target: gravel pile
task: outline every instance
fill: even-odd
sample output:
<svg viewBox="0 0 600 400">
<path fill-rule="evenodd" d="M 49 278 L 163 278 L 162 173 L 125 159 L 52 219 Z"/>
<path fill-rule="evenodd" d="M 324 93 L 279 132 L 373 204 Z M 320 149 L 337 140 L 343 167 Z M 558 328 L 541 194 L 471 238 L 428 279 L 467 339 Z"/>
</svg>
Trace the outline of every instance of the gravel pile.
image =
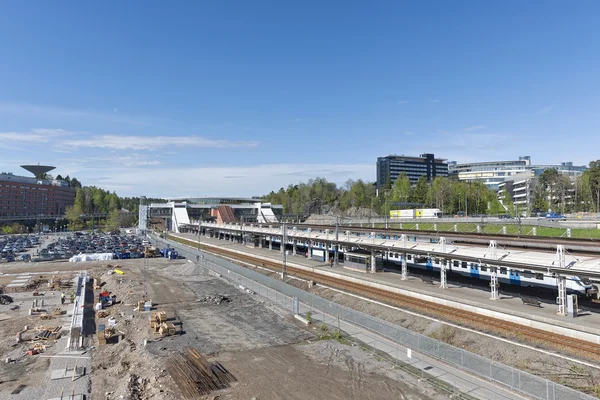
<svg viewBox="0 0 600 400">
<path fill-rule="evenodd" d="M 231 298 L 230 300 L 227 296 L 219 295 L 209 295 L 198 301 L 198 303 L 219 305 L 223 303 L 227 303 L 231 302 Z"/>
<path fill-rule="evenodd" d="M 0 304 L 7 305 L 5 304 L 9 304 L 13 302 L 13 298 L 7 295 L 0 295 Z"/>
</svg>

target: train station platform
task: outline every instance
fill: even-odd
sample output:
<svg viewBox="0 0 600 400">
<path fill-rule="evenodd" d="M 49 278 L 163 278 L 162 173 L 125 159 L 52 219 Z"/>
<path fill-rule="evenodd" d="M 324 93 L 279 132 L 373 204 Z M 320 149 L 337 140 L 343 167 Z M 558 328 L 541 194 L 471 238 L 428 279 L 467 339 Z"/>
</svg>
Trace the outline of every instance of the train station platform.
<svg viewBox="0 0 600 400">
<path fill-rule="evenodd" d="M 331 267 L 329 263 L 320 262 L 309 259 L 302 255 L 295 255 L 287 254 L 286 259 L 287 264 L 291 266 L 297 265 L 329 273 L 333 273 L 374 285 L 411 292 L 414 297 L 420 297 L 424 300 L 438 302 L 442 304 L 477 313 L 507 320 L 569 336 L 600 343 L 600 311 L 586 309 L 574 318 L 557 315 L 558 305 L 541 299 L 541 307 L 525 305 L 518 295 L 508 295 L 502 294 L 498 300 L 490 300 L 491 292 L 482 286 L 470 286 L 449 281 L 445 289 L 440 288 L 435 279 L 433 284 L 424 282 L 419 275 L 409 276 L 407 280 L 401 280 L 400 271 L 386 270 L 382 272 L 372 273 L 366 273 L 344 268 L 342 264 Z M 239 243 L 202 236 L 201 243 L 267 258 L 276 261 L 282 261 L 282 254 L 278 248 L 272 250 L 244 245 Z M 197 242 L 197 235 L 184 233 L 176 235 Z"/>
</svg>

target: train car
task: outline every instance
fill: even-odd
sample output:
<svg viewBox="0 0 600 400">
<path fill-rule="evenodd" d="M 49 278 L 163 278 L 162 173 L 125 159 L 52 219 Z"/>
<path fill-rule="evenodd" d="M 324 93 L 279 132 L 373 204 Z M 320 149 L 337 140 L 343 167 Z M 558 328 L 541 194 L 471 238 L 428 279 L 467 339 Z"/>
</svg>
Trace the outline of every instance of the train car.
<svg viewBox="0 0 600 400">
<path fill-rule="evenodd" d="M 552 274 L 546 274 L 528 270 L 499 267 L 497 273 L 499 283 L 509 285 L 514 285 L 524 287 L 539 288 L 558 291 L 558 278 Z M 466 277 L 491 281 L 491 269 L 484 265 L 464 261 L 452 260 L 448 271 Z M 578 276 L 566 276 L 566 283 L 567 293 L 571 294 L 575 294 L 582 297 L 596 297 L 599 289 L 588 280 L 579 278 Z M 441 267 L 441 260 L 434 258 L 423 256 L 418 256 L 407 254 L 407 267 L 412 268 L 439 272 Z M 398 253 L 390 253 L 388 255 L 388 261 L 401 265 L 402 261 L 402 255 Z"/>
<path fill-rule="evenodd" d="M 437 209 L 421 209 L 399 210 L 392 210 L 388 213 L 391 219 L 410 219 L 433 218 L 441 218 L 443 214 L 442 211 L 436 208 Z"/>
</svg>

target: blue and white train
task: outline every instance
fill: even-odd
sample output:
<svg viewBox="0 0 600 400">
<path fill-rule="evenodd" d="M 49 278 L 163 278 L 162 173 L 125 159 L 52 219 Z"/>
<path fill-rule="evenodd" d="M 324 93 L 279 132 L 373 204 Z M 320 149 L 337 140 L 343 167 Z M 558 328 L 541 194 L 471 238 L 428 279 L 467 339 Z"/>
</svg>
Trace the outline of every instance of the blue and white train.
<svg viewBox="0 0 600 400">
<path fill-rule="evenodd" d="M 516 269 L 508 267 L 499 267 L 497 273 L 499 283 L 524 287 L 548 289 L 558 291 L 558 284 L 556 276 L 523 269 Z M 492 271 L 489 267 L 475 263 L 456 260 L 452 260 L 448 271 L 466 277 L 491 281 L 491 275 Z M 586 279 L 582 279 L 577 276 L 566 276 L 566 283 L 567 293 L 585 297 L 594 297 L 598 295 L 598 287 Z M 439 259 L 423 256 L 419 256 L 407 254 L 407 267 L 439 272 L 441 267 Z M 389 252 L 387 257 L 388 261 L 396 264 L 401 265 L 402 261 L 402 254 Z"/>
</svg>

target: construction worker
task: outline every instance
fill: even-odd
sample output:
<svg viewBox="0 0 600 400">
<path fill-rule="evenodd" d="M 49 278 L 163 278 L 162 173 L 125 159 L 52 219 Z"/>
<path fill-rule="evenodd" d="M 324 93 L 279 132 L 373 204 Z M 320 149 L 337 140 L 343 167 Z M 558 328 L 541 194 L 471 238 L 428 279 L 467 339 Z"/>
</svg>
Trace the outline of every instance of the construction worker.
<svg viewBox="0 0 600 400">
<path fill-rule="evenodd" d="M 61 304 L 64 304 L 65 302 L 65 295 L 63 291 L 61 294 Z"/>
<path fill-rule="evenodd" d="M 330 258 L 330 266 L 333 267 L 334 259 L 332 258 Z"/>
<path fill-rule="evenodd" d="M 74 291 L 73 293 L 72 291 L 70 294 L 70 302 L 73 303 L 74 303 L 75 295 Z"/>
</svg>

